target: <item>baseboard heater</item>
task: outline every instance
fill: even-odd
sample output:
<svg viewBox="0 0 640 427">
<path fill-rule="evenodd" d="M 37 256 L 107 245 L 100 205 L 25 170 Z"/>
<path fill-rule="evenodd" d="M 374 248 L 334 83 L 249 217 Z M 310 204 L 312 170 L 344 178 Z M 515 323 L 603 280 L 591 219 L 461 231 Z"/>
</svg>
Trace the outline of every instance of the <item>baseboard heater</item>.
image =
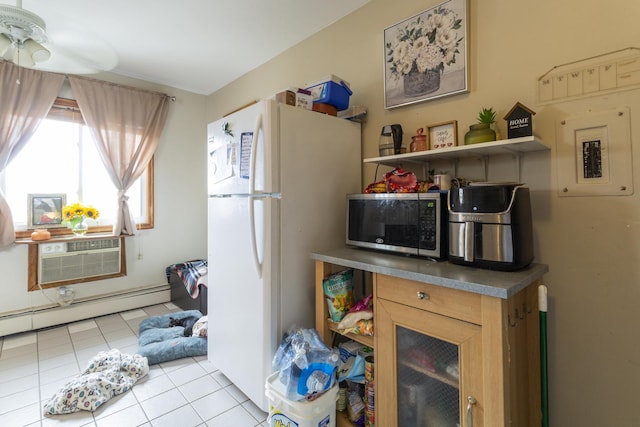
<svg viewBox="0 0 640 427">
<path fill-rule="evenodd" d="M 52 305 L 18 311 L 0 315 L 0 336 L 48 327 L 134 309 L 157 304 L 165 303 L 170 301 L 170 289 L 168 284 L 161 284 L 142 288 L 90 297 L 76 299 L 71 304 L 66 306 Z"/>
</svg>

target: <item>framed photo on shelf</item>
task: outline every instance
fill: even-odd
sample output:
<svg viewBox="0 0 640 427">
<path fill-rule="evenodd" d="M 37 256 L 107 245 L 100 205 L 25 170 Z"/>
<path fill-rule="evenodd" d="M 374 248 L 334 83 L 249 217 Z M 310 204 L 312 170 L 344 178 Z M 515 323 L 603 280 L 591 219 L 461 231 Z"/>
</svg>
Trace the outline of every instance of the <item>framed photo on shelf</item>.
<svg viewBox="0 0 640 427">
<path fill-rule="evenodd" d="M 384 88 L 385 108 L 387 109 L 466 92 L 468 91 L 468 24 L 467 13 L 469 0 L 447 0 L 414 16 L 386 28 L 383 35 L 384 51 Z"/>
<path fill-rule="evenodd" d="M 455 147 L 458 144 L 457 139 L 457 120 L 440 123 L 433 125 L 427 126 L 428 133 L 429 148 L 432 150 Z"/>
<path fill-rule="evenodd" d="M 27 228 L 49 228 L 62 227 L 63 216 L 62 211 L 66 203 L 66 194 L 28 194 L 27 221 Z"/>
</svg>

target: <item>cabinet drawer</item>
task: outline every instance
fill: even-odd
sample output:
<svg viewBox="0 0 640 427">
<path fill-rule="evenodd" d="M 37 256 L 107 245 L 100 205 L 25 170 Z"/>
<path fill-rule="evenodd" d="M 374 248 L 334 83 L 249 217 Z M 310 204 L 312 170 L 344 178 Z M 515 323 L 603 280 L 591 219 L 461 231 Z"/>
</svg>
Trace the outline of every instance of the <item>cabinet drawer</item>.
<svg viewBox="0 0 640 427">
<path fill-rule="evenodd" d="M 376 298 L 385 299 L 420 309 L 481 325 L 481 295 L 415 281 L 376 274 Z"/>
</svg>

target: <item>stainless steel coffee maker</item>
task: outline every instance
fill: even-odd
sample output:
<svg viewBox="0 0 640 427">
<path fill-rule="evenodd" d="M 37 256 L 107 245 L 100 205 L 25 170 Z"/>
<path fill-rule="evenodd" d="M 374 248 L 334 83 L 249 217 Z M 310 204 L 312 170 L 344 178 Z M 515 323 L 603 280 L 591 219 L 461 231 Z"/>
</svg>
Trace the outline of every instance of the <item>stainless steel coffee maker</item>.
<svg viewBox="0 0 640 427">
<path fill-rule="evenodd" d="M 531 209 L 529 189 L 521 184 L 509 183 L 479 183 L 462 187 L 452 186 L 448 199 L 449 221 L 449 260 L 453 263 L 473 266 L 490 269 L 510 271 L 524 268 L 533 261 L 533 239 Z"/>
</svg>

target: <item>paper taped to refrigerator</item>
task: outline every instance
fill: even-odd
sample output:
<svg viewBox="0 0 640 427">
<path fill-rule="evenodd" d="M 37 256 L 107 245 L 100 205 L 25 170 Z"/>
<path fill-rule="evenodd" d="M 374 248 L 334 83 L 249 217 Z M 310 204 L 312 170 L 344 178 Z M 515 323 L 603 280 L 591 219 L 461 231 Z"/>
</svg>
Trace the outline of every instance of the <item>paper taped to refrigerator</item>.
<svg viewBox="0 0 640 427">
<path fill-rule="evenodd" d="M 233 144 L 230 140 L 225 143 L 216 145 L 214 138 L 209 138 L 209 175 L 212 183 L 216 183 L 233 176 Z"/>
<path fill-rule="evenodd" d="M 240 166 L 240 177 L 244 179 L 249 179 L 250 169 L 250 162 L 252 145 L 253 137 L 253 132 L 246 132 L 241 134 Z"/>
</svg>

